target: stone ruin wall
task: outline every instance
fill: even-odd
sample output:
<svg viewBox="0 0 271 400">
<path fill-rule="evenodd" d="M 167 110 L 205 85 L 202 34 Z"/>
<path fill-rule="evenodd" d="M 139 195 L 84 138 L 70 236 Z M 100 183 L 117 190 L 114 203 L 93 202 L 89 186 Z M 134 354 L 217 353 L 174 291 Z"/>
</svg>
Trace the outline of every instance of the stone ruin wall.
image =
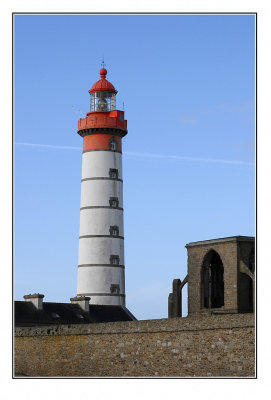
<svg viewBox="0 0 271 400">
<path fill-rule="evenodd" d="M 80 325 L 21 328 L 15 328 L 15 356 L 14 364 L 15 376 L 25 375 L 36 377 L 126 377 L 242 377 L 255 377 L 255 359 L 254 314 L 229 314 L 196 318 L 192 317 L 138 321 Z"/>
</svg>

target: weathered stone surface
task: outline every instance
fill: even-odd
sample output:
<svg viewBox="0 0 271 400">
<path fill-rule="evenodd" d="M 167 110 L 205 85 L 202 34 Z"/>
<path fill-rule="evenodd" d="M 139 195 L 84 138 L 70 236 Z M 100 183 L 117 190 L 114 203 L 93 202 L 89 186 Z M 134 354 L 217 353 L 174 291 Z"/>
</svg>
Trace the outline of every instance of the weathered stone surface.
<svg viewBox="0 0 271 400">
<path fill-rule="evenodd" d="M 189 315 L 196 313 L 205 313 L 210 311 L 203 307 L 201 283 L 201 277 L 203 261 L 206 255 L 211 251 L 215 251 L 220 257 L 223 264 L 224 272 L 224 305 L 216 311 L 241 312 L 247 311 L 244 301 L 245 292 L 247 288 L 246 275 L 240 269 L 240 265 L 244 264 L 249 270 L 249 256 L 254 249 L 255 242 L 253 237 L 236 236 L 227 238 L 210 240 L 199 242 L 190 243 L 186 245 L 188 253 L 188 274 L 189 278 L 188 293 L 188 311 Z"/>
<path fill-rule="evenodd" d="M 31 376 L 112 376 L 151 376 L 155 377 L 216 376 L 254 376 L 254 314 L 229 314 L 215 316 L 178 318 L 98 324 L 25 328 L 15 328 L 15 373 Z"/>
</svg>

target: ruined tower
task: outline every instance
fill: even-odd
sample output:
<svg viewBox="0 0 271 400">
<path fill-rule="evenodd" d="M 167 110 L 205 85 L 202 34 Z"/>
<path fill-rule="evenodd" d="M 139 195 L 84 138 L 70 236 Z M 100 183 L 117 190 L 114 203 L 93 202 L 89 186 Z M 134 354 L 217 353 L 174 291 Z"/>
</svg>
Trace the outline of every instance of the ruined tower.
<svg viewBox="0 0 271 400">
<path fill-rule="evenodd" d="M 106 78 L 107 70 L 103 67 L 100 71 L 100 80 L 95 83 L 89 91 L 90 95 L 90 109 L 85 118 L 78 120 L 78 133 L 83 139 L 80 221 L 78 268 L 78 277 L 77 296 L 90 296 L 90 304 L 109 305 L 125 305 L 124 239 L 123 224 L 123 191 L 122 168 L 122 139 L 127 133 L 127 122 L 124 118 L 124 111 L 116 110 L 116 97 L 117 91 L 114 87 Z"/>
</svg>

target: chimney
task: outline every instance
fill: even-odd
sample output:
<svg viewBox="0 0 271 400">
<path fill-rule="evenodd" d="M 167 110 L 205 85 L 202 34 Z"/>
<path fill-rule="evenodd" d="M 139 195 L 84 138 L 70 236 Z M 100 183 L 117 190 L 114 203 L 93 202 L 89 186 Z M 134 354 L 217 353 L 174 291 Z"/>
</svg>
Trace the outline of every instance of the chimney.
<svg viewBox="0 0 271 400">
<path fill-rule="evenodd" d="M 85 312 L 89 312 L 89 302 L 91 298 L 86 296 L 77 296 L 73 298 L 70 298 L 71 303 L 74 304 L 78 304 Z"/>
<path fill-rule="evenodd" d="M 36 294 L 31 294 L 23 296 L 26 302 L 30 302 L 35 306 L 37 310 L 42 310 L 43 308 L 43 300 L 44 296 L 43 294 L 35 293 Z"/>
</svg>

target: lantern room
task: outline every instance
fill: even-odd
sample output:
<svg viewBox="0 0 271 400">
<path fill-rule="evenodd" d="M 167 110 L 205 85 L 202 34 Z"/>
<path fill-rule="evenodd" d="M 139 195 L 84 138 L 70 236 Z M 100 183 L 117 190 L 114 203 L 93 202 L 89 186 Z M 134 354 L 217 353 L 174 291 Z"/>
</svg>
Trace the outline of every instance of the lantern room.
<svg viewBox="0 0 271 400">
<path fill-rule="evenodd" d="M 99 70 L 101 79 L 95 83 L 89 91 L 90 97 L 90 109 L 85 118 L 81 118 L 78 122 L 78 134 L 83 137 L 84 136 L 97 133 L 98 131 L 103 132 L 107 131 L 122 137 L 127 134 L 127 122 L 124 116 L 124 111 L 116 110 L 116 97 L 117 91 L 113 85 L 106 79 L 107 71 L 105 68 Z"/>
<path fill-rule="evenodd" d="M 95 112 L 100 111 L 104 112 L 116 110 L 116 96 L 117 92 L 113 85 L 106 79 L 107 71 L 104 67 L 100 71 L 101 79 L 95 83 L 89 91 L 90 95 L 90 112 Z"/>
</svg>

